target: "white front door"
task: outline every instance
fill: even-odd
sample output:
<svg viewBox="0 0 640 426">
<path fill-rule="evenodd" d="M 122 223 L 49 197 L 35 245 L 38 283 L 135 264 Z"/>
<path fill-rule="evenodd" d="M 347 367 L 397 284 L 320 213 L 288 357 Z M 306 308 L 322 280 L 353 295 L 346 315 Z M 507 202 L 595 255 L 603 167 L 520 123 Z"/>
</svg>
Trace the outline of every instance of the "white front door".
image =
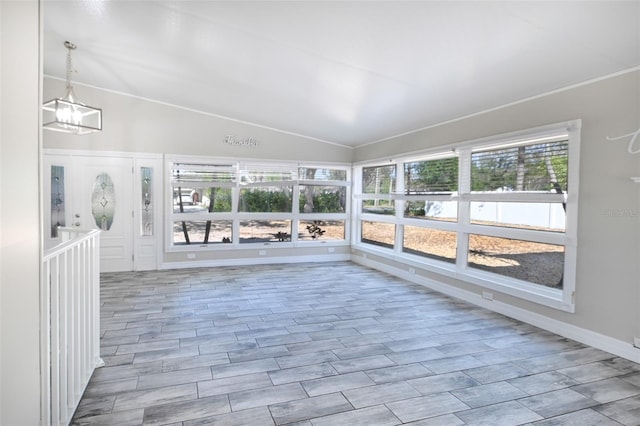
<svg viewBox="0 0 640 426">
<path fill-rule="evenodd" d="M 124 157 L 80 155 L 45 155 L 45 200 L 49 202 L 49 207 L 45 207 L 45 247 L 49 248 L 62 242 L 56 228 L 58 226 L 80 230 L 101 229 L 100 243 L 100 270 L 104 272 L 127 271 L 133 270 L 133 230 L 134 226 L 133 211 L 133 159 Z"/>
<path fill-rule="evenodd" d="M 100 272 L 129 271 L 133 270 L 133 160 L 129 158 L 107 157 L 76 157 L 74 160 L 76 179 L 70 186 L 71 191 L 69 203 L 73 226 L 82 229 L 101 229 L 100 242 Z"/>
</svg>

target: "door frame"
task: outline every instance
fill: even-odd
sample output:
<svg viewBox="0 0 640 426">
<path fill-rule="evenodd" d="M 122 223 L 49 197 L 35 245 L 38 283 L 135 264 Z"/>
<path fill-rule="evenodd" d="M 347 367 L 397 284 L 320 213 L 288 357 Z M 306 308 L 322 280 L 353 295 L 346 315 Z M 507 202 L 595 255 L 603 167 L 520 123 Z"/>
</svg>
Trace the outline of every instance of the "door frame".
<svg viewBox="0 0 640 426">
<path fill-rule="evenodd" d="M 131 220 L 132 238 L 131 244 L 133 255 L 132 269 L 136 271 L 143 270 L 157 270 L 162 260 L 162 222 L 164 217 L 163 212 L 163 195 L 162 154 L 126 152 L 77 150 L 63 149 L 43 149 L 42 173 L 44 182 L 43 207 L 44 230 L 50 229 L 51 213 L 50 203 L 51 192 L 50 165 L 60 165 L 65 167 L 65 193 L 67 198 L 73 189 L 66 176 L 70 176 L 66 170 L 77 170 L 83 159 L 110 158 L 130 159 L 133 169 L 128 179 L 132 189 L 131 196 L 132 213 L 123 216 Z M 152 181 L 151 185 L 153 207 L 152 212 L 153 221 L 152 236 L 143 236 L 141 230 L 141 214 L 143 207 L 141 176 L 140 171 L 141 167 L 149 167 L 152 171 Z M 45 231 L 42 238 L 45 249 L 51 247 L 60 242 L 60 238 L 52 238 L 49 232 Z M 72 225 L 73 213 L 67 205 L 64 214 L 67 227 Z"/>
</svg>

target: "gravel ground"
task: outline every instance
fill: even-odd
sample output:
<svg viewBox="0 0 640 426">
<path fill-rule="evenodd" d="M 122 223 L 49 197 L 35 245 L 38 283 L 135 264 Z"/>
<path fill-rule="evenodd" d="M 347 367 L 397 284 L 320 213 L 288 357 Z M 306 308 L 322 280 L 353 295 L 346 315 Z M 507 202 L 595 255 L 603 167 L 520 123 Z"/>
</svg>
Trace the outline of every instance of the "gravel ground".
<svg viewBox="0 0 640 426">
<path fill-rule="evenodd" d="M 523 280 L 556 288 L 562 288 L 562 280 L 564 264 L 564 247 L 546 244 L 477 235 L 471 235 L 469 243 L 470 252 L 469 257 L 469 265 L 476 268 Z M 416 227 L 405 226 L 404 235 L 405 251 L 416 254 L 451 262 L 455 262 L 456 252 L 456 233 Z M 380 243 L 384 246 L 393 246 L 395 225 L 375 223 L 365 223 L 363 227 L 363 234 L 369 242 Z"/>
</svg>

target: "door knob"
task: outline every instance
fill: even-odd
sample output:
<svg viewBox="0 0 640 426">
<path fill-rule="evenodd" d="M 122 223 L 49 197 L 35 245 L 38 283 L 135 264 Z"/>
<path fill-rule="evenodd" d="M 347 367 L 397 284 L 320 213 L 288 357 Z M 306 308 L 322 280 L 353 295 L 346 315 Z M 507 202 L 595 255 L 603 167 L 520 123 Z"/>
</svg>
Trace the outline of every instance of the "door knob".
<svg viewBox="0 0 640 426">
<path fill-rule="evenodd" d="M 82 224 L 79 222 L 80 221 L 76 222 L 73 224 L 77 227 L 78 227 Z"/>
<path fill-rule="evenodd" d="M 77 218 L 80 218 L 80 214 L 76 213 L 74 216 Z"/>
</svg>

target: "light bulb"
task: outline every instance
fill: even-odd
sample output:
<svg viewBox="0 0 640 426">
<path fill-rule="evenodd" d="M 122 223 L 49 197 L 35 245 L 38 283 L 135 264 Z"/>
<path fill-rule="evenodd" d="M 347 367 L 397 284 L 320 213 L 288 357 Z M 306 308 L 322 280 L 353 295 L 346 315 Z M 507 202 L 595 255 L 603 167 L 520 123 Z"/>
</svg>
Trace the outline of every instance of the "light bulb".
<svg viewBox="0 0 640 426">
<path fill-rule="evenodd" d="M 72 114 L 72 119 L 74 124 L 78 125 L 82 123 L 82 115 L 80 111 L 76 109 L 75 108 Z"/>
<path fill-rule="evenodd" d="M 65 107 L 67 108 L 59 108 L 56 112 L 56 114 L 58 121 L 62 122 L 67 123 L 70 121 L 71 112 L 69 107 Z"/>
</svg>

